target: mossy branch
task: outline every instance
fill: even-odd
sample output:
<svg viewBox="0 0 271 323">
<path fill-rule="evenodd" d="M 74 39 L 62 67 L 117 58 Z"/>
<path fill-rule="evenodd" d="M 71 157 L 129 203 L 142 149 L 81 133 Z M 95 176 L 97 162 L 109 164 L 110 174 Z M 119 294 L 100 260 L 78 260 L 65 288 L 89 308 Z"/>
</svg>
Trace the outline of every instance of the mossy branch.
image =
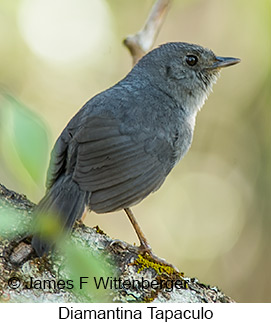
<svg viewBox="0 0 271 323">
<path fill-rule="evenodd" d="M 194 278 L 186 277 L 154 262 L 150 259 L 139 254 L 137 248 L 124 242 L 115 242 L 100 229 L 87 227 L 81 223 L 77 223 L 74 228 L 71 239 L 77 245 L 83 244 L 85 248 L 93 251 L 105 261 L 116 284 L 111 288 L 103 290 L 102 301 L 128 302 L 234 302 L 231 298 L 223 294 L 217 287 L 213 287 L 200 283 Z M 0 302 L 68 302 L 97 301 L 97 288 L 92 284 L 93 289 L 89 289 L 84 293 L 78 293 L 73 289 L 62 289 L 51 283 L 71 280 L 65 269 L 65 256 L 56 251 L 42 258 L 36 258 L 30 244 L 29 233 L 33 217 L 34 204 L 24 196 L 9 190 L 0 184 L 0 218 L 14 210 L 18 215 L 18 220 L 12 231 L 13 238 L 9 238 L 10 232 L 2 232 L 0 239 Z M 101 274 L 105 280 L 109 277 L 103 276 L 103 268 L 100 268 Z M 31 281 L 37 284 L 28 289 Z M 50 288 L 43 284 L 51 282 Z M 145 283 L 144 287 L 137 284 L 141 282 Z M 93 276 L 88 278 L 93 281 Z M 118 285 L 119 281 L 123 285 Z"/>
</svg>

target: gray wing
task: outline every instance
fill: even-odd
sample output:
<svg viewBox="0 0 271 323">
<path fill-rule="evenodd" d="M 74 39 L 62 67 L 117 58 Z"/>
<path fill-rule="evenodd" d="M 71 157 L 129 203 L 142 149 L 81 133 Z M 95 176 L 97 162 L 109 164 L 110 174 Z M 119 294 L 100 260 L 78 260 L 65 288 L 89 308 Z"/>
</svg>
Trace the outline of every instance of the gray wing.
<svg viewBox="0 0 271 323">
<path fill-rule="evenodd" d="M 81 189 L 91 192 L 89 203 L 90 209 L 98 213 L 109 212 L 127 207 L 137 203 L 149 194 L 159 188 L 171 168 L 166 162 L 165 156 L 169 156 L 173 155 L 172 148 L 168 142 L 160 136 L 150 136 L 148 131 L 129 133 L 120 130 L 120 121 L 108 117 L 93 117 L 84 122 L 84 127 L 75 134 L 74 139 L 77 143 L 76 156 L 76 161 L 73 173 L 73 178 L 79 185 Z"/>
<path fill-rule="evenodd" d="M 46 187 L 48 191 L 52 186 L 63 173 L 65 173 L 68 148 L 70 137 L 68 133 L 66 128 L 65 128 L 62 133 L 57 140 L 51 153 L 51 157 L 49 167 L 47 172 Z"/>
</svg>

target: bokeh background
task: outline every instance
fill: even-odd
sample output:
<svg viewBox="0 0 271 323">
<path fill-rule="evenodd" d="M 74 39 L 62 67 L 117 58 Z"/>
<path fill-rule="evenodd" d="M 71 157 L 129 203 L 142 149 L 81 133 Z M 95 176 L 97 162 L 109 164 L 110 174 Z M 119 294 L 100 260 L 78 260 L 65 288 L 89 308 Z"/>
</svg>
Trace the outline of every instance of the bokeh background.
<svg viewBox="0 0 271 323">
<path fill-rule="evenodd" d="M 214 50 L 218 55 L 240 57 L 243 61 L 239 65 L 223 70 L 220 78 L 205 106 L 198 116 L 193 145 L 189 153 L 172 172 L 161 189 L 133 209 L 156 254 L 173 263 L 187 275 L 196 277 L 206 283 L 217 285 L 227 294 L 239 302 L 271 302 L 270 264 L 271 206 L 271 10 L 271 0 L 252 1 L 242 0 L 175 0 L 169 12 L 155 45 L 171 41 L 184 41 L 197 43 Z M 89 98 L 120 80 L 131 69 L 132 60 L 122 41 L 127 35 L 137 32 L 142 26 L 154 2 L 150 0 L 0 0 L 0 182 L 9 188 L 26 195 L 36 203 L 44 194 L 44 180 L 48 163 L 49 153 L 57 137 L 68 121 Z M 89 226 L 98 225 L 112 237 L 137 244 L 137 239 L 124 213 L 101 215 L 90 214 L 85 221 Z"/>
</svg>

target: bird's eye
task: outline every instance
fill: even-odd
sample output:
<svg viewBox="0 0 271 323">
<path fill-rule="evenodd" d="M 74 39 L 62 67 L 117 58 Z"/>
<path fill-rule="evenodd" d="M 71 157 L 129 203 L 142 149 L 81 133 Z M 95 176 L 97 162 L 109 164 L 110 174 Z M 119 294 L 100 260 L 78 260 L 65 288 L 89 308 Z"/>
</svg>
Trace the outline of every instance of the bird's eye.
<svg viewBox="0 0 271 323">
<path fill-rule="evenodd" d="M 198 60 L 197 56 L 193 55 L 187 55 L 186 57 L 186 61 L 189 66 L 193 66 L 197 64 Z"/>
</svg>

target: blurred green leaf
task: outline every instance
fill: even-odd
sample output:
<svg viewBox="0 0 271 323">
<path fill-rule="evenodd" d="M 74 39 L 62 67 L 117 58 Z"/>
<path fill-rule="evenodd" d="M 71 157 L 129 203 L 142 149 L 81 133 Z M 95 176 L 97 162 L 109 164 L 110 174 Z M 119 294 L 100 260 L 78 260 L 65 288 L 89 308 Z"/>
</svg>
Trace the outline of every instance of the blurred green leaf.
<svg viewBox="0 0 271 323">
<path fill-rule="evenodd" d="M 0 201 L 0 237 L 11 238 L 18 236 L 18 234 L 21 234 L 27 232 L 30 225 L 30 216 L 29 218 L 29 222 L 25 216 L 23 219 L 25 220 L 22 220 L 22 216 L 17 210 L 6 206 Z"/>
<path fill-rule="evenodd" d="M 111 302 L 112 300 L 108 294 L 108 290 L 101 288 L 97 289 L 94 283 L 94 277 L 99 280 L 100 277 L 103 277 L 105 281 L 108 277 L 112 277 L 112 273 L 105 259 L 94 251 L 80 245 L 80 240 L 75 243 L 65 240 L 63 241 L 62 248 L 66 256 L 66 268 L 68 272 L 69 278 L 73 280 L 74 284 L 74 292 L 82 297 L 85 301 L 100 302 Z"/>
<path fill-rule="evenodd" d="M 1 140 L 1 154 L 11 172 L 24 183 L 28 183 L 30 178 L 34 183 L 38 185 L 42 184 L 44 177 L 44 170 L 46 169 L 48 154 L 48 137 L 45 125 L 39 117 L 29 109 L 10 95 L 6 95 L 1 106 L 0 114 L 1 120 L 0 130 Z"/>
</svg>

